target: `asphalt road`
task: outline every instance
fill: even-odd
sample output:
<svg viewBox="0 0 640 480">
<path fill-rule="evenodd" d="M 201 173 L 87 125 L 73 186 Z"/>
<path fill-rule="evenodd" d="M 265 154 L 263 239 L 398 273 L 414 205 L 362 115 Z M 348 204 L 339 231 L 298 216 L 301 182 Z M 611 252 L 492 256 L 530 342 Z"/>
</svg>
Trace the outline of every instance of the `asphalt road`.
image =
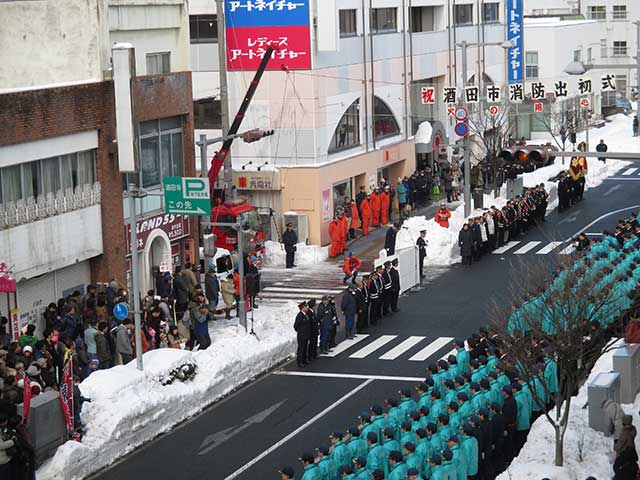
<svg viewBox="0 0 640 480">
<path fill-rule="evenodd" d="M 561 243 L 547 256 L 536 252 L 553 241 L 567 241 L 580 230 L 595 233 L 614 226 L 616 220 L 640 209 L 640 176 L 620 174 L 589 191 L 584 200 L 567 212 L 550 214 L 542 228 L 531 231 L 516 246 L 502 254 L 488 255 L 470 268 L 457 265 L 437 271 L 423 287 L 401 299 L 400 311 L 356 341 L 339 346 L 334 357 L 321 359 L 302 372 L 295 368 L 295 362 L 265 376 L 211 407 L 198 416 L 143 447 L 94 477 L 103 480 L 136 478 L 214 480 L 279 478 L 277 469 L 289 463 L 300 473 L 299 455 L 327 441 L 331 431 L 343 431 L 354 423 L 358 413 L 396 393 L 400 387 L 414 385 L 424 374 L 425 364 L 446 354 L 451 350 L 450 337 L 467 336 L 489 321 L 491 301 L 503 302 L 510 279 L 519 274 L 524 264 L 533 261 L 558 261 L 556 255 L 567 243 Z M 532 242 L 539 242 L 528 253 L 517 254 L 518 249 Z"/>
</svg>

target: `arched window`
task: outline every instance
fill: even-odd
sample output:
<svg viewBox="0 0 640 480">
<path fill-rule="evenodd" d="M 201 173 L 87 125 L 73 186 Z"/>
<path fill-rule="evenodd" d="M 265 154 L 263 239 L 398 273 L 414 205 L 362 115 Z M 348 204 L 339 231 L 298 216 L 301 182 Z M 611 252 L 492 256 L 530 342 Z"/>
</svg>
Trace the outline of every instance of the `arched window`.
<svg viewBox="0 0 640 480">
<path fill-rule="evenodd" d="M 374 97 L 374 136 L 376 140 L 396 135 L 401 132 L 393 114 L 390 109 L 382 100 L 377 97 Z"/>
<path fill-rule="evenodd" d="M 338 124 L 331 140 L 328 151 L 330 153 L 350 148 L 355 146 L 360 145 L 359 103 L 359 99 L 350 105 L 343 115 Z"/>
</svg>

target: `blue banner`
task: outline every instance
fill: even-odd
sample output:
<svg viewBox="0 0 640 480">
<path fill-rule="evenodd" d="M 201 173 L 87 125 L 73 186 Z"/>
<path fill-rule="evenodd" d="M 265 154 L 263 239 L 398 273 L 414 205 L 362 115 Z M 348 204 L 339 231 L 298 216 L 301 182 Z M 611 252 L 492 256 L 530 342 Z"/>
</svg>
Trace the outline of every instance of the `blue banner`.
<svg viewBox="0 0 640 480">
<path fill-rule="evenodd" d="M 225 0 L 225 8 L 226 28 L 273 26 L 309 26 L 310 22 L 309 7 L 309 0 Z"/>
<path fill-rule="evenodd" d="M 511 41 L 514 46 L 508 50 L 508 80 L 509 84 L 513 84 L 524 83 L 524 39 L 523 16 L 523 4 L 524 0 L 507 0 L 507 38 Z"/>
</svg>

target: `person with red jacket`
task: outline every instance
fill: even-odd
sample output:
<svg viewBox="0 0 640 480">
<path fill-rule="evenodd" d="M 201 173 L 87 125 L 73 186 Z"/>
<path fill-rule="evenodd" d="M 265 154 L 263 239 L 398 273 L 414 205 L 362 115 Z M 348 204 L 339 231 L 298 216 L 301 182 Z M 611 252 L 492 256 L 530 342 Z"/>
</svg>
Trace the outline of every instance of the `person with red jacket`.
<svg viewBox="0 0 640 480">
<path fill-rule="evenodd" d="M 343 271 L 345 275 L 343 279 L 343 285 L 346 285 L 348 279 L 351 278 L 351 283 L 355 283 L 358 273 L 359 269 L 361 268 L 362 264 L 359 258 L 353 255 L 353 252 L 349 252 L 343 263 Z"/>
<path fill-rule="evenodd" d="M 449 228 L 449 219 L 451 216 L 451 212 L 443 202 L 437 211 L 435 215 L 435 220 L 441 227 L 445 228 Z"/>
<path fill-rule="evenodd" d="M 349 231 L 351 235 L 351 238 L 355 238 L 355 231 L 361 227 L 361 223 L 357 206 L 355 201 L 352 199 L 350 203 L 351 213 L 351 221 L 349 227 Z"/>
<path fill-rule="evenodd" d="M 380 222 L 381 205 L 381 201 L 378 187 L 370 195 L 371 219 L 371 224 L 375 227 L 379 226 Z"/>
<path fill-rule="evenodd" d="M 389 186 L 385 186 L 384 190 L 380 193 L 380 203 L 381 223 L 384 227 L 389 223 L 390 203 L 391 202 Z"/>
<path fill-rule="evenodd" d="M 329 226 L 329 233 L 331 240 L 331 244 L 329 254 L 330 257 L 336 257 L 341 252 L 339 251 L 340 245 L 340 237 L 341 237 L 339 220 L 337 214 L 333 219 Z"/>
<path fill-rule="evenodd" d="M 360 202 L 360 213 L 362 221 L 362 225 L 363 235 L 368 235 L 369 231 L 369 227 L 371 220 L 372 215 L 371 211 L 370 202 L 370 195 L 366 195 L 368 196 Z"/>
<path fill-rule="evenodd" d="M 342 254 L 346 248 L 346 244 L 348 236 L 348 222 L 347 217 L 344 211 L 340 210 L 338 214 L 340 229 L 340 241 L 339 254 Z"/>
</svg>

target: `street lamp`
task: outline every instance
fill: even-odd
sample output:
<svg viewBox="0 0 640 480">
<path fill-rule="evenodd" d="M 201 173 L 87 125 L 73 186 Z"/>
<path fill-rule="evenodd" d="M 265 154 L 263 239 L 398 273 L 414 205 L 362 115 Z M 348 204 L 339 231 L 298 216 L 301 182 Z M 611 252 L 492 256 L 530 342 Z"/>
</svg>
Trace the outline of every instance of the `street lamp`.
<svg viewBox="0 0 640 480">
<path fill-rule="evenodd" d="M 462 84 L 463 88 L 462 101 L 462 106 L 466 107 L 466 90 L 468 74 L 467 57 L 467 47 L 475 47 L 498 46 L 506 50 L 515 47 L 514 43 L 510 40 L 506 40 L 501 42 L 471 43 L 464 41 L 455 44 L 461 49 L 461 56 L 463 80 Z M 471 210 L 471 185 L 470 144 L 469 133 L 464 137 L 464 210 L 465 218 L 469 217 Z"/>
</svg>

